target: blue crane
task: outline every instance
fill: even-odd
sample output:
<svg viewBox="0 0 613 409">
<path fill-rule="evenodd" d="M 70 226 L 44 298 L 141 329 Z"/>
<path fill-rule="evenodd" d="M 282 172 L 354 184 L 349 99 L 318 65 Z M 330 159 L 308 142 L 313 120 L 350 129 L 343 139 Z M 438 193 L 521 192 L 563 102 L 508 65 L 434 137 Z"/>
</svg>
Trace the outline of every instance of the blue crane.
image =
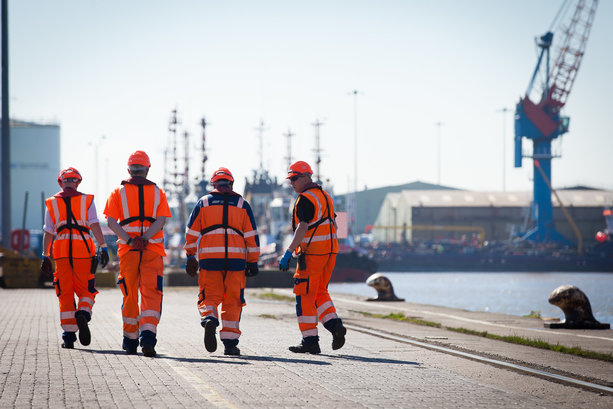
<svg viewBox="0 0 613 409">
<path fill-rule="evenodd" d="M 553 140 L 569 131 L 569 117 L 561 115 L 561 110 L 564 106 L 569 95 L 583 56 L 598 3 L 598 0 L 578 0 L 568 23 L 564 28 L 558 54 L 550 68 L 550 49 L 554 40 L 554 33 L 550 30 L 538 38 L 537 44 L 540 50 L 537 64 L 524 97 L 517 103 L 515 113 L 515 168 L 521 167 L 523 157 L 533 158 L 533 190 L 532 219 L 536 221 L 535 227 L 524 235 L 524 239 L 539 242 L 569 242 L 554 227 L 551 184 L 551 161 L 553 157 L 551 146 Z M 531 139 L 533 144 L 532 154 L 526 156 L 522 150 L 523 138 Z M 569 10 L 569 2 L 565 0 L 554 21 Z M 539 101 L 535 103 L 531 97 Z"/>
</svg>

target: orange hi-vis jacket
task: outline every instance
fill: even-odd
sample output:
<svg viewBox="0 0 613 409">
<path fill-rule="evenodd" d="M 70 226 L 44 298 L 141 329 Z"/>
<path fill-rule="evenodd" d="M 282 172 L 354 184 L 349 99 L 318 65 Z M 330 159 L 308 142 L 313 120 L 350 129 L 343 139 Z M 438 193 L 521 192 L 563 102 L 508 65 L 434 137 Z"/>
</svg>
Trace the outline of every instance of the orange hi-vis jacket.
<svg viewBox="0 0 613 409">
<path fill-rule="evenodd" d="M 46 200 L 46 206 L 54 224 L 56 231 L 56 235 L 53 243 L 52 250 L 54 259 L 65 258 L 90 258 L 94 256 L 95 252 L 95 246 L 91 237 L 88 216 L 88 210 L 93 202 L 94 196 L 87 194 L 79 194 L 69 197 L 64 197 L 52 196 Z"/>
<path fill-rule="evenodd" d="M 308 188 L 299 195 L 296 201 L 293 212 L 293 229 L 295 230 L 300 221 L 297 216 L 296 211 L 297 206 L 300 200 L 308 200 L 314 205 L 314 218 L 308 221 L 308 231 L 296 250 L 297 253 L 304 253 L 307 255 L 326 255 L 338 253 L 338 243 L 336 231 L 334 206 L 333 201 L 327 192 L 325 192 L 319 185 L 315 185 Z"/>
<path fill-rule="evenodd" d="M 259 238 L 255 221 L 250 205 L 237 193 L 223 193 L 214 191 L 199 199 L 190 216 L 186 231 L 186 242 L 184 249 L 188 255 L 198 254 L 200 269 L 220 271 L 236 271 L 245 270 L 247 263 L 257 263 L 259 256 Z"/>
<path fill-rule="evenodd" d="M 122 181 L 122 186 L 114 190 L 108 198 L 104 212 L 107 217 L 111 217 L 117 221 L 129 235 L 133 237 L 142 236 L 155 221 L 157 217 L 171 217 L 170 211 L 164 191 L 148 180 L 144 178 L 137 177 Z M 165 257 L 163 231 L 159 230 L 150 240 L 147 248 Z M 123 240 L 118 238 L 118 256 L 122 256 L 132 248 Z"/>
</svg>

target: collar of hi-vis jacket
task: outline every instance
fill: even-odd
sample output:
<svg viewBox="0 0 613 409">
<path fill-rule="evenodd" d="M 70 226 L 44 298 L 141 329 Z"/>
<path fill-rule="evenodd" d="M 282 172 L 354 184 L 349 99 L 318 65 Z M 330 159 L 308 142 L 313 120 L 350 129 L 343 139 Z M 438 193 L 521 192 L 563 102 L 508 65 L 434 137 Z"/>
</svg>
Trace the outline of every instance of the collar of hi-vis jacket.
<svg viewBox="0 0 613 409">
<path fill-rule="evenodd" d="M 312 182 L 308 184 L 304 187 L 304 188 L 301 193 L 303 193 L 308 190 L 314 188 L 321 188 L 321 186 L 319 184 Z"/>
<path fill-rule="evenodd" d="M 141 185 L 155 185 L 155 183 L 141 176 L 133 176 L 127 179 L 126 179 L 121 182 L 122 185 L 128 184 Z"/>
<path fill-rule="evenodd" d="M 58 192 L 53 196 L 58 198 L 71 197 L 82 195 L 82 193 L 76 190 L 68 187 Z"/>
</svg>

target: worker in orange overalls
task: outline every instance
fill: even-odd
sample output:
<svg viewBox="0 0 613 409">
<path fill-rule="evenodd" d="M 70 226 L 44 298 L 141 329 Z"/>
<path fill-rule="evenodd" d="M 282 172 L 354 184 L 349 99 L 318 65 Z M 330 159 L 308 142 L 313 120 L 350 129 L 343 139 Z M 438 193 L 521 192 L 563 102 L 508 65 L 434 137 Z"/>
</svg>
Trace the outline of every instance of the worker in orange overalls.
<svg viewBox="0 0 613 409">
<path fill-rule="evenodd" d="M 214 190 L 198 200 L 191 214 L 187 225 L 185 249 L 187 257 L 186 272 L 193 277 L 199 272 L 198 280 L 199 288 L 198 308 L 201 316 L 201 324 L 204 328 L 204 342 L 206 350 L 213 353 L 217 347 L 215 331 L 219 324 L 218 305 L 222 303 L 220 338 L 224 345 L 224 355 L 240 355 L 238 344 L 241 333 L 239 326 L 242 309 L 246 304 L 244 297 L 244 290 L 246 283 L 246 276 L 254 276 L 258 273 L 259 241 L 255 220 L 249 203 L 232 190 L 234 179 L 230 171 L 225 168 L 220 168 L 212 175 L 211 182 Z"/>
<path fill-rule="evenodd" d="M 311 180 L 312 170 L 308 163 L 299 160 L 290 166 L 287 178 L 295 192 L 299 194 L 294 206 L 292 225 L 294 233 L 291 243 L 279 263 L 280 271 L 289 270 L 289 261 L 295 251 L 298 256 L 298 264 L 294 284 L 294 292 L 296 299 L 296 312 L 302 339 L 300 344 L 288 347 L 291 352 L 317 354 L 321 352 L 317 327 L 318 319 L 333 335 L 332 350 L 338 350 L 344 345 L 346 330 L 337 314 L 333 303 L 327 289 L 334 267 L 338 248 L 334 207 L 333 201 L 329 194 Z"/>
<path fill-rule="evenodd" d="M 144 355 L 150 357 L 156 356 L 155 346 L 157 342 L 157 326 L 161 317 L 163 288 L 163 256 L 165 256 L 163 232 L 164 221 L 171 215 L 164 191 L 146 178 L 151 165 L 148 155 L 142 151 L 135 151 L 128 159 L 129 178 L 121 182 L 122 186 L 115 189 L 108 198 L 104 212 L 107 218 L 109 227 L 118 237 L 118 255 L 120 271 L 118 278 L 118 283 L 123 294 L 122 314 L 123 322 L 123 339 L 122 348 L 129 354 L 136 354 L 139 341 Z M 139 290 L 141 297 L 139 309 Z"/>
<path fill-rule="evenodd" d="M 60 172 L 57 180 L 62 190 L 46 200 L 41 273 L 46 276 L 50 276 L 53 268 L 50 258 L 52 256 L 56 265 L 53 281 L 59 301 L 61 327 L 63 328 L 63 348 L 73 349 L 77 330 L 79 331 L 79 342 L 86 347 L 91 341 L 91 334 L 88 323 L 91 319 L 95 296 L 98 292 L 95 288 L 95 271 L 98 261 L 94 244 L 91 237 L 92 232 L 100 248 L 100 266 L 105 267 L 109 260 L 108 251 L 98 219 L 93 195 L 84 194 L 76 190 L 83 178 L 75 168 L 70 167 Z M 74 294 L 79 300 L 75 303 Z"/>
</svg>

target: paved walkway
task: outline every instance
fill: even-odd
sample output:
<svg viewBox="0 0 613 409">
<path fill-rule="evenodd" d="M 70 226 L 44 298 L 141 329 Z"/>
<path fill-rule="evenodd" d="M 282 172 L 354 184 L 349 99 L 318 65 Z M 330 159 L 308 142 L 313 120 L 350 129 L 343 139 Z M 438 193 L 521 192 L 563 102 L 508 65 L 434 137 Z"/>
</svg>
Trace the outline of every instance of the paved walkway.
<svg viewBox="0 0 613 409">
<path fill-rule="evenodd" d="M 372 408 L 406 407 L 435 408 L 515 407 L 520 408 L 613 408 L 613 397 L 552 382 L 485 364 L 350 330 L 345 347 L 337 351 L 330 350 L 331 336 L 321 329 L 322 355 L 295 355 L 286 348 L 300 340 L 292 302 L 270 301 L 258 297 L 264 290 L 247 290 L 247 305 L 242 318 L 241 357 L 224 357 L 222 348 L 211 355 L 204 349 L 196 304 L 196 287 L 165 288 L 163 316 L 158 330 L 158 357 L 128 356 L 121 349 L 121 292 L 117 289 L 103 289 L 98 296 L 91 325 L 92 345 L 71 350 L 62 350 L 57 301 L 53 290 L 43 289 L 0 290 L 0 407 L 88 407 L 153 408 L 170 407 L 279 408 L 283 407 Z M 428 319 L 428 313 L 441 314 L 435 321 L 451 320 L 455 327 L 468 326 L 471 320 L 459 326 L 457 318 L 474 319 L 457 311 L 405 303 L 366 303 L 356 297 L 337 295 L 339 310 L 348 326 L 369 328 L 474 350 L 491 349 L 526 356 L 528 361 L 549 354 L 539 350 L 516 348 L 508 344 L 416 325 L 366 317 L 356 311 L 375 312 L 397 310 Z M 556 362 L 575 362 L 574 366 L 593 368 L 594 377 L 613 378 L 613 364 L 552 353 Z M 611 331 L 597 331 L 606 334 L 593 344 L 610 345 Z M 469 325 L 487 325 L 487 317 L 482 317 Z M 279 294 L 291 294 L 285 290 L 274 290 Z"/>
</svg>

